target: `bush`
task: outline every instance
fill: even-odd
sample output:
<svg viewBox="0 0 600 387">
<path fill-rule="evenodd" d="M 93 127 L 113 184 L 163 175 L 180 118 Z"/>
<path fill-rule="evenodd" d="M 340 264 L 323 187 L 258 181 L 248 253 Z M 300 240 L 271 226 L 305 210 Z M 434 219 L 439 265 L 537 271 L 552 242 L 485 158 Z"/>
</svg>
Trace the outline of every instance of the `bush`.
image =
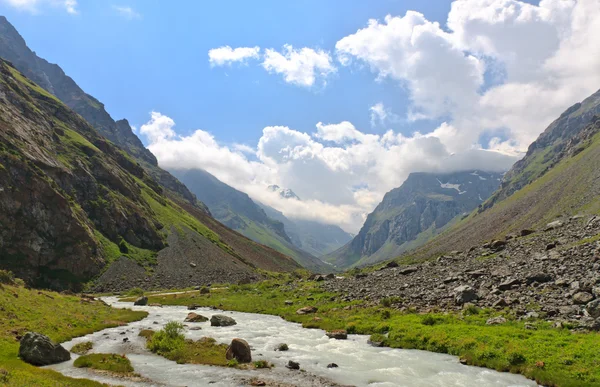
<svg viewBox="0 0 600 387">
<path fill-rule="evenodd" d="M 523 364 L 526 360 L 526 359 L 524 355 L 518 352 L 513 352 L 508 355 L 508 360 L 511 365 L 516 365 Z"/>
<path fill-rule="evenodd" d="M 144 295 L 144 290 L 138 287 L 137 287 L 129 290 L 126 294 L 127 296 L 136 297 L 140 297 Z"/>
<path fill-rule="evenodd" d="M 463 312 L 463 314 L 467 316 L 470 315 L 476 315 L 480 313 L 481 309 L 476 306 L 472 304 L 468 305 L 467 305 Z"/>
<path fill-rule="evenodd" d="M 184 346 L 185 337 L 182 333 L 184 329 L 183 324 L 173 321 L 167 323 L 163 329 L 153 334 L 147 342 L 147 348 L 151 351 L 162 355 L 171 354 L 182 349 Z"/>
<path fill-rule="evenodd" d="M 256 361 L 253 363 L 255 368 L 260 369 L 271 368 L 271 366 L 267 361 L 263 360 L 258 360 L 260 361 Z"/>
<path fill-rule="evenodd" d="M 121 239 L 119 242 L 119 248 L 120 252 L 124 254 L 128 254 L 129 253 L 129 249 L 125 240 Z"/>
<path fill-rule="evenodd" d="M 14 285 L 14 275 L 11 271 L 5 270 L 0 270 L 0 284 Z"/>
<path fill-rule="evenodd" d="M 78 358 L 74 361 L 73 366 L 79 368 L 90 368 L 119 373 L 129 373 L 134 371 L 129 360 L 125 355 L 107 354 L 90 354 L 88 355 L 84 355 Z"/>
<path fill-rule="evenodd" d="M 237 367 L 239 364 L 238 360 L 234 358 L 230 360 L 229 360 L 227 364 L 228 367 Z"/>
<path fill-rule="evenodd" d="M 382 311 L 382 319 L 386 320 L 390 318 L 391 317 L 391 313 L 388 309 Z"/>
<path fill-rule="evenodd" d="M 429 315 L 426 315 L 426 316 L 422 318 L 421 323 L 424 325 L 431 326 L 435 325 L 436 321 L 436 320 L 433 316 Z"/>
<path fill-rule="evenodd" d="M 77 354 L 82 355 L 86 353 L 93 348 L 93 343 L 89 341 L 85 342 L 79 343 L 73 346 L 71 350 L 72 353 L 76 353 Z"/>
</svg>

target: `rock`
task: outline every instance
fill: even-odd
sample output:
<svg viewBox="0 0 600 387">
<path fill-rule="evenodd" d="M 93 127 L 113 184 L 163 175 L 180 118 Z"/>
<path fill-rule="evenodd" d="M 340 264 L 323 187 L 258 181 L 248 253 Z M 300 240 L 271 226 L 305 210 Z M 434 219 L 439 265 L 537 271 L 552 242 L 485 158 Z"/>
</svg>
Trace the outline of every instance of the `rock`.
<svg viewBox="0 0 600 387">
<path fill-rule="evenodd" d="M 597 300 L 590 301 L 587 305 L 586 303 L 585 310 L 584 310 L 586 315 L 595 318 L 600 318 L 600 299 L 595 299 Z"/>
<path fill-rule="evenodd" d="M 321 282 L 319 281 L 324 281 L 326 279 L 325 276 L 321 275 L 317 275 L 314 277 L 314 281 Z"/>
<path fill-rule="evenodd" d="M 465 273 L 474 278 L 478 278 L 487 275 L 487 273 L 485 270 L 481 269 L 477 270 L 474 270 L 468 271 Z"/>
<path fill-rule="evenodd" d="M 505 248 L 507 242 L 503 240 L 495 240 L 490 243 L 490 248 L 497 251 L 501 250 Z"/>
<path fill-rule="evenodd" d="M 504 308 L 508 306 L 508 304 L 505 299 L 500 299 L 496 301 L 492 304 L 492 307 L 497 308 Z"/>
<path fill-rule="evenodd" d="M 516 286 L 520 285 L 521 282 L 519 280 L 515 279 L 510 279 L 503 282 L 498 285 L 498 289 L 502 291 L 510 290 L 514 287 L 512 286 Z"/>
<path fill-rule="evenodd" d="M 552 281 L 553 279 L 552 275 L 546 273 L 540 272 L 541 273 L 536 273 L 531 275 L 527 277 L 526 282 L 528 285 L 534 282 L 542 283 L 546 283 Z"/>
<path fill-rule="evenodd" d="M 327 279 L 335 279 L 335 274 L 331 273 L 328 274 L 324 277 Z"/>
<path fill-rule="evenodd" d="M 331 363 L 327 365 L 327 368 L 338 368 L 339 366 L 335 363 Z"/>
<path fill-rule="evenodd" d="M 192 312 L 188 314 L 184 321 L 185 322 L 195 322 L 193 323 L 200 322 L 204 322 L 208 321 L 208 318 L 204 316 Z"/>
<path fill-rule="evenodd" d="M 372 346 L 375 347 L 383 347 L 383 341 L 373 341 L 370 339 L 368 339 L 367 343 Z"/>
<path fill-rule="evenodd" d="M 331 339 L 343 340 L 347 339 L 347 331 L 345 330 L 334 330 L 326 333 L 327 336 Z"/>
<path fill-rule="evenodd" d="M 281 343 L 276 346 L 275 351 L 288 351 L 289 349 L 288 345 L 284 343 Z"/>
<path fill-rule="evenodd" d="M 478 296 L 476 292 L 472 287 L 467 285 L 463 285 L 458 287 L 454 289 L 454 293 L 455 303 L 458 305 L 462 305 L 468 302 L 474 301 L 478 299 Z"/>
<path fill-rule="evenodd" d="M 195 304 L 191 304 L 193 305 L 190 305 L 186 308 L 189 310 L 196 310 L 199 306 Z"/>
<path fill-rule="evenodd" d="M 290 306 L 288 305 L 293 305 L 294 303 L 294 302 L 290 300 L 286 300 L 285 299 L 284 304 Z"/>
<path fill-rule="evenodd" d="M 42 366 L 54 364 L 70 360 L 70 353 L 64 348 L 61 345 L 53 343 L 47 336 L 33 332 L 27 332 L 20 341 L 19 356 L 23 361 L 36 366 Z"/>
<path fill-rule="evenodd" d="M 409 267 L 402 269 L 398 271 L 398 274 L 403 275 L 408 275 L 413 273 L 417 271 L 419 269 L 416 267 Z"/>
<path fill-rule="evenodd" d="M 148 304 L 148 299 L 146 296 L 142 296 L 135 300 L 134 305 L 137 306 L 144 306 Z"/>
<path fill-rule="evenodd" d="M 306 314 L 315 313 L 318 311 L 318 308 L 317 308 L 313 306 L 306 306 L 302 308 L 301 308 L 296 311 L 297 314 L 302 315 Z"/>
<path fill-rule="evenodd" d="M 194 331 L 201 330 L 202 328 L 198 326 L 196 326 L 189 328 L 190 331 Z"/>
<path fill-rule="evenodd" d="M 267 385 L 265 381 L 259 380 L 252 380 L 250 384 L 252 386 L 265 386 Z"/>
<path fill-rule="evenodd" d="M 534 233 L 536 231 L 529 229 L 524 229 L 520 231 L 520 236 L 522 237 L 530 235 Z"/>
<path fill-rule="evenodd" d="M 552 222 L 547 224 L 545 230 L 546 231 L 554 230 L 554 229 L 562 227 L 563 225 L 562 221 L 558 220 Z"/>
<path fill-rule="evenodd" d="M 197 266 L 196 263 L 192 262 L 190 262 L 189 265 L 193 268 L 195 268 Z"/>
<path fill-rule="evenodd" d="M 573 297 L 573 302 L 580 305 L 588 303 L 594 299 L 594 297 L 592 294 L 585 292 L 577 292 Z"/>
<path fill-rule="evenodd" d="M 162 304 L 158 303 L 152 303 L 147 306 L 156 307 L 161 307 L 161 308 L 163 307 Z"/>
<path fill-rule="evenodd" d="M 207 287 L 202 287 L 200 290 L 200 294 L 202 295 L 206 294 L 210 294 L 210 289 Z"/>
<path fill-rule="evenodd" d="M 286 366 L 286 368 L 293 370 L 299 370 L 300 368 L 300 364 L 297 362 L 290 360 Z"/>
<path fill-rule="evenodd" d="M 228 348 L 227 347 L 226 356 L 227 360 L 236 359 L 240 363 L 249 363 L 252 361 L 251 352 L 250 348 L 248 344 L 244 339 L 234 338 Z"/>
<path fill-rule="evenodd" d="M 499 316 L 498 317 L 494 317 L 489 319 L 486 321 L 486 325 L 496 325 L 503 324 L 507 322 L 506 318 Z"/>
<path fill-rule="evenodd" d="M 224 315 L 213 315 L 210 320 L 211 324 L 211 326 L 222 326 L 220 327 L 236 325 L 236 321 L 232 318 Z"/>
<path fill-rule="evenodd" d="M 552 250 L 553 249 L 557 247 L 557 242 L 552 242 L 546 245 L 546 251 Z"/>
<path fill-rule="evenodd" d="M 600 329 L 600 318 L 593 319 L 592 317 L 586 316 L 579 321 L 579 327 L 587 329 L 593 331 L 599 331 Z"/>
<path fill-rule="evenodd" d="M 389 262 L 384 266 L 387 268 L 394 268 L 399 267 L 399 264 L 395 261 L 391 261 Z"/>
</svg>

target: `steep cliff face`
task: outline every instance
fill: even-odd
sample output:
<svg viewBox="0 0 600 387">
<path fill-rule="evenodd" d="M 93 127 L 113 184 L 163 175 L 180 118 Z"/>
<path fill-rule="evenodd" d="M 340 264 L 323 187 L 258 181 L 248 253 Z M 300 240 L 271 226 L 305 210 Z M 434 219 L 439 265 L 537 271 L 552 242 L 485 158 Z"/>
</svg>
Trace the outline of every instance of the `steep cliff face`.
<svg viewBox="0 0 600 387">
<path fill-rule="evenodd" d="M 466 214 L 483 203 L 500 184 L 502 174 L 477 171 L 469 171 L 449 174 L 412 173 L 401 186 L 387 193 L 383 200 L 369 216 L 357 236 L 347 245 L 325 257 L 327 261 L 339 267 L 368 264 L 391 258 L 410 248 L 413 248 L 425 242 L 459 217 Z"/>
<path fill-rule="evenodd" d="M 272 250 L 254 243 L 238 234 L 212 223 L 212 218 L 200 209 L 182 200 L 185 210 L 167 197 L 162 188 L 133 158 L 100 135 L 92 126 L 57 99 L 5 62 L 0 61 L 0 268 L 11 270 L 32 285 L 56 288 L 77 288 L 84 282 L 98 276 L 107 265 L 125 260 L 140 268 L 143 275 L 157 287 L 167 283 L 190 284 L 189 262 L 196 261 L 215 268 L 207 280 L 245 278 L 257 268 L 281 271 L 299 267 L 294 261 Z M 146 270 L 153 267 L 171 269 L 178 268 L 176 279 Z M 111 280 L 104 278 L 103 283 L 111 284 Z M 185 259 L 185 264 L 174 259 Z"/>
<path fill-rule="evenodd" d="M 103 104 L 92 96 L 85 93 L 58 65 L 50 63 L 39 57 L 27 46 L 25 41 L 18 32 L 8 21 L 5 17 L 0 16 L 0 57 L 7 60 L 27 77 L 56 97 L 81 116 L 97 130 L 101 135 L 120 147 L 140 162 L 144 169 L 164 187 L 174 195 L 181 197 L 193 204 L 205 209 L 202 203 L 197 203 L 193 194 L 182 184 L 167 172 L 159 168 L 155 156 L 147 149 L 133 132 L 127 120 L 120 120 L 115 122 L 105 109 Z"/>
</svg>

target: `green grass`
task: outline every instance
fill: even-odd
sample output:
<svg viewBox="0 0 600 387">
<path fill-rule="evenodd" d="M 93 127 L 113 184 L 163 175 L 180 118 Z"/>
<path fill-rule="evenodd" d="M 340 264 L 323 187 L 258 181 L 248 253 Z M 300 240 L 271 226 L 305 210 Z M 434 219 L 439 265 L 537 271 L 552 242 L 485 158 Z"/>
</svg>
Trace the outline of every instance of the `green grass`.
<svg viewBox="0 0 600 387">
<path fill-rule="evenodd" d="M 74 361 L 74 367 L 81 368 L 89 368 L 117 373 L 132 373 L 134 370 L 128 358 L 124 355 L 95 353 L 81 356 Z"/>
<path fill-rule="evenodd" d="M 100 330 L 121 325 L 144 318 L 147 314 L 143 312 L 111 308 L 99 302 L 84 302 L 79 297 L 63 295 L 57 293 L 26 289 L 20 286 L 2 285 L 0 289 L 0 380 L 5 379 L 2 384 L 13 387 L 31 386 L 48 387 L 64 386 L 69 387 L 82 387 L 103 386 L 99 383 L 80 379 L 68 378 L 57 372 L 32 366 L 18 359 L 19 342 L 15 338 L 29 331 L 35 331 L 46 335 L 56 342 L 62 342 Z"/>
<path fill-rule="evenodd" d="M 357 301 L 345 302 L 337 301 L 338 296 L 324 291 L 315 282 L 297 282 L 292 284 L 292 278 L 281 276 L 280 278 L 253 285 L 233 285 L 226 289 L 213 289 L 209 297 L 194 293 L 164 296 L 151 296 L 149 301 L 169 305 L 185 305 L 216 306 L 226 310 L 277 315 L 289 321 L 301 323 L 304 327 L 328 330 L 345 329 L 350 333 L 374 335 L 374 341 L 383 341 L 387 347 L 418 349 L 460 356 L 472 365 L 482 366 L 501 371 L 520 373 L 547 386 L 589 386 L 600 385 L 600 333 L 573 333 L 566 329 L 553 329 L 549 323 L 542 321 L 527 321 L 535 325 L 535 330 L 526 329 L 524 322 L 516 321 L 509 311 L 498 312 L 486 309 L 479 309 L 456 314 L 432 313 L 424 315 L 399 311 L 385 306 L 367 307 Z M 295 310 L 306 305 L 313 305 L 319 308 L 317 315 L 321 320 L 315 321 L 313 315 L 297 315 Z M 487 319 L 501 314 L 509 320 L 506 324 L 490 326 L 486 324 Z M 285 306 L 286 299 L 295 301 L 293 306 Z M 347 306 L 351 306 L 352 310 L 343 310 Z M 309 302 L 308 297 L 315 298 Z"/>
<path fill-rule="evenodd" d="M 75 353 L 81 355 L 83 355 L 90 351 L 93 347 L 93 343 L 89 341 L 79 343 L 75 345 L 71 348 L 70 352 Z"/>
</svg>

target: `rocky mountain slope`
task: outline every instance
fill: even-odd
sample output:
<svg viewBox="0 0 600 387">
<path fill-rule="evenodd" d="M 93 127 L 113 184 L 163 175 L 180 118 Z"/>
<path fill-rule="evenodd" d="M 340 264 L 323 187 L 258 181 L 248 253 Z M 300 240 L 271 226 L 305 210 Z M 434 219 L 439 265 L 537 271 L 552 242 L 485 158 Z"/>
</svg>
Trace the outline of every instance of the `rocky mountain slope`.
<svg viewBox="0 0 600 387">
<path fill-rule="evenodd" d="M 447 174 L 421 173 L 412 173 L 401 186 L 387 193 L 381 202 L 369 216 L 357 236 L 349 244 L 323 258 L 340 269 L 352 266 L 362 266 L 393 258 L 405 251 L 419 246 L 480 205 L 498 188 L 502 175 L 498 173 L 491 173 L 479 171 L 467 171 Z"/>
<path fill-rule="evenodd" d="M 537 229 L 554 220 L 580 214 L 591 215 L 600 213 L 600 97 L 600 91 L 568 109 L 543 132 L 529 148 L 527 155 L 506 174 L 501 186 L 480 209 L 422 247 L 410 253 L 410 260 L 419 260 L 436 257 L 446 252 L 456 250 L 463 251 L 471 247 L 493 239 L 503 239 L 505 235 L 529 228 Z"/>
<path fill-rule="evenodd" d="M 206 204 L 214 217 L 225 225 L 239 232 L 249 238 L 283 253 L 293 258 L 305 268 L 318 272 L 328 271 L 329 267 L 325 265 L 318 259 L 294 244 L 288 235 L 283 223 L 268 216 L 263 209 L 256 204 L 248 195 L 222 182 L 208 172 L 198 169 L 192 170 L 174 170 L 170 172 L 186 185 L 202 202 Z"/>
<path fill-rule="evenodd" d="M 352 235 L 346 232 L 338 226 L 325 224 L 313 221 L 298 219 L 291 219 L 287 217 L 282 213 L 269 206 L 261 205 L 268 216 L 283 223 L 286 231 L 294 245 L 303 250 L 317 257 L 321 257 L 336 250 L 346 244 L 352 239 Z"/>
<path fill-rule="evenodd" d="M 258 277 L 256 268 L 278 271 L 288 271 L 299 267 L 293 260 L 273 250 L 255 243 L 219 224 L 204 211 L 187 201 L 181 199 L 181 206 L 169 198 L 161 186 L 128 154 L 103 137 L 87 122 L 54 96 L 34 83 L 3 60 L 0 67 L 0 268 L 10 270 L 34 286 L 58 288 L 78 288 L 84 282 L 97 276 L 98 290 L 136 286 L 136 282 L 129 280 L 137 270 L 138 282 L 148 287 L 187 286 L 204 282 L 247 280 Z"/>
<path fill-rule="evenodd" d="M 103 104 L 92 96 L 85 93 L 58 65 L 50 63 L 39 57 L 27 46 L 25 41 L 4 16 L 0 16 L 0 57 L 11 62 L 13 66 L 48 92 L 55 96 L 90 123 L 100 134 L 123 149 L 137 160 L 147 172 L 165 188 L 169 194 L 183 199 L 201 208 L 206 209 L 185 186 L 167 172 L 158 167 L 157 160 L 151 152 L 145 148 L 139 139 L 133 132 L 127 120 L 115 121 L 106 111 Z"/>
</svg>

